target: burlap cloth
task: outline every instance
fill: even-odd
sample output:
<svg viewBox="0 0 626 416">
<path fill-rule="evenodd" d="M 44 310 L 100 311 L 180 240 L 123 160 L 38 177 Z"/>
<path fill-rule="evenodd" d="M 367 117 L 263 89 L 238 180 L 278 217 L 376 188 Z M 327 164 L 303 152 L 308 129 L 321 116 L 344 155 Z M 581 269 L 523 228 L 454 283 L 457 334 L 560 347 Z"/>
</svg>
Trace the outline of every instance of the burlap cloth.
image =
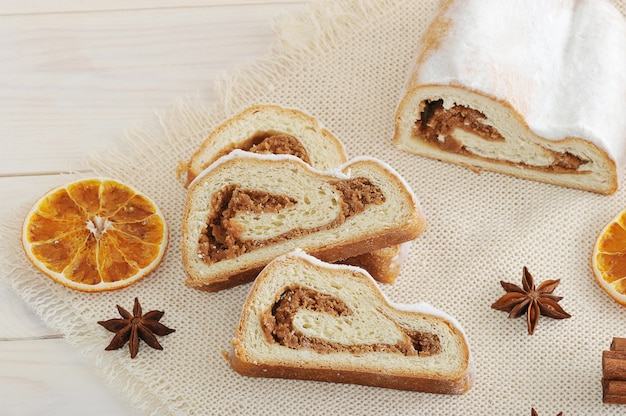
<svg viewBox="0 0 626 416">
<path fill-rule="evenodd" d="M 542 415 L 626 415 L 626 407 L 601 403 L 601 352 L 609 347 L 613 336 L 626 336 L 626 310 L 608 297 L 593 280 L 589 257 L 597 234 L 614 215 L 626 207 L 626 185 L 615 196 L 602 196 L 490 173 L 476 174 L 468 169 L 402 153 L 392 145 L 393 117 L 419 37 L 436 8 L 436 1 L 326 1 L 314 2 L 301 16 L 282 16 L 276 20 L 277 39 L 266 60 L 251 64 L 219 79 L 215 90 L 217 106 L 205 106 L 200 100 L 185 98 L 141 128 L 128 133 L 124 146 L 89 162 L 95 173 L 124 180 L 151 196 L 163 210 L 171 229 L 170 247 L 162 266 L 152 275 L 131 287 L 111 293 L 89 294 L 72 291 L 50 281 L 31 267 L 19 247 L 20 218 L 2 228 L 1 274 L 50 326 L 62 331 L 73 346 L 97 367 L 111 386 L 145 414 L 371 415 L 376 414 L 447 415 L 528 415 L 532 406 Z M 315 116 L 344 142 L 350 156 L 371 155 L 390 163 L 408 182 L 419 197 L 430 228 L 415 241 L 396 284 L 381 287 L 393 301 L 407 303 L 425 301 L 457 318 L 468 334 L 478 374 L 474 388 L 463 396 L 446 396 L 349 385 L 293 380 L 247 378 L 233 372 L 222 355 L 231 341 L 249 285 L 217 293 L 204 293 L 185 287 L 180 248 L 180 227 L 185 195 L 175 173 L 179 160 L 187 160 L 212 127 L 245 107 L 260 102 L 299 108 Z M 507 319 L 507 314 L 489 308 L 503 293 L 499 280 L 520 283 L 523 265 L 540 281 L 561 278 L 556 294 L 564 296 L 561 304 L 573 317 L 563 322 L 542 317 L 534 336 L 527 335 L 525 319 Z M 177 331 L 161 339 L 164 352 L 142 346 L 137 359 L 130 360 L 128 350 L 103 351 L 112 336 L 95 322 L 116 316 L 115 304 L 131 309 L 134 296 L 139 298 L 145 309 L 165 310 L 164 323 Z M 29 207 L 15 207 L 23 217 Z M 624 12 L 626 1 L 614 0 Z M 61 177 L 60 184 L 75 177 Z"/>
</svg>

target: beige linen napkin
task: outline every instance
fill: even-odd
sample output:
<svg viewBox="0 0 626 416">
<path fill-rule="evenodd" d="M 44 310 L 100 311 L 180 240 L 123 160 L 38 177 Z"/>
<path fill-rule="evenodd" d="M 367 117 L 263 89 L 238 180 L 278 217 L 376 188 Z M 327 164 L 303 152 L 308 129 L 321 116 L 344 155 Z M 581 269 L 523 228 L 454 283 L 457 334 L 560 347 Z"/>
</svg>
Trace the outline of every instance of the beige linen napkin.
<svg viewBox="0 0 626 416">
<path fill-rule="evenodd" d="M 532 182 L 498 174 L 482 173 L 399 152 L 392 143 L 393 117 L 418 40 L 436 8 L 436 0 L 322 0 L 314 3 L 300 16 L 284 16 L 276 21 L 277 39 L 266 60 L 250 64 L 217 81 L 217 106 L 206 106 L 197 99 L 179 99 L 174 108 L 140 129 L 128 133 L 127 148 L 99 156 L 89 164 L 97 174 L 118 178 L 150 195 L 161 207 L 171 229 L 170 246 L 163 264 L 153 275 L 128 288 L 110 293 L 88 294 L 72 291 L 50 281 L 32 268 L 19 249 L 20 218 L 2 228 L 0 272 L 49 325 L 62 331 L 71 344 L 100 370 L 111 386 L 145 414 L 366 415 L 528 415 L 532 406 L 542 415 L 617 415 L 626 413 L 626 407 L 601 403 L 601 354 L 615 336 L 626 336 L 626 310 L 610 299 L 594 281 L 589 263 L 595 237 L 606 222 L 626 206 L 626 185 L 610 197 Z M 468 335 L 477 369 L 476 386 L 463 396 L 448 396 L 309 381 L 247 378 L 233 372 L 222 355 L 229 347 L 249 285 L 217 293 L 204 293 L 185 287 L 180 248 L 180 224 L 186 194 L 175 174 L 179 161 L 188 159 L 211 128 L 247 106 L 261 102 L 299 108 L 313 115 L 343 141 L 350 156 L 371 155 L 389 163 L 407 180 L 419 198 L 430 228 L 414 242 L 396 284 L 381 287 L 393 302 L 414 303 L 422 300 L 458 318 Z M 489 308 L 503 293 L 499 280 L 521 283 L 522 267 L 527 266 L 538 282 L 548 279 L 563 279 L 555 293 L 564 296 L 561 306 L 574 316 L 562 322 L 542 317 L 534 336 L 527 335 L 525 319 L 507 319 L 507 314 Z M 162 338 L 163 352 L 142 346 L 136 359 L 129 359 L 128 350 L 103 351 L 112 336 L 95 322 L 116 316 L 115 304 L 131 309 L 134 296 L 139 298 L 144 308 L 165 310 L 163 322 L 177 332 Z M 625 0 L 613 1 L 625 13 Z M 16 208 L 23 217 L 29 206 Z"/>
</svg>

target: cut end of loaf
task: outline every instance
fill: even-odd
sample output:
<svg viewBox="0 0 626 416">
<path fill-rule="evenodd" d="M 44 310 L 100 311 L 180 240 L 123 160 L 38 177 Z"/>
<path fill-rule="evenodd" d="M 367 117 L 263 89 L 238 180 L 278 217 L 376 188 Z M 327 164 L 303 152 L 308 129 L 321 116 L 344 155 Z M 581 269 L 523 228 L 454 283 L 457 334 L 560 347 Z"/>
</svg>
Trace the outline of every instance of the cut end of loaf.
<svg viewBox="0 0 626 416">
<path fill-rule="evenodd" d="M 295 251 L 271 262 L 261 273 L 253 285 L 245 304 L 233 344 L 234 350 L 229 359 L 231 367 L 240 374 L 255 377 L 275 377 L 357 384 L 379 387 L 446 394 L 461 394 L 470 389 L 474 381 L 474 370 L 468 344 L 462 329 L 455 319 L 427 305 L 392 305 L 384 296 L 370 275 L 356 267 L 325 263 L 300 251 Z"/>
<path fill-rule="evenodd" d="M 534 133 L 526 124 L 520 115 L 507 103 L 464 88 L 447 86 L 419 86 L 408 92 L 399 106 L 396 116 L 394 141 L 403 151 L 447 162 L 515 176 L 526 179 L 603 194 L 612 194 L 617 190 L 618 182 L 615 162 L 610 159 L 606 152 L 587 140 L 570 137 L 560 140 L 548 140 Z"/>
</svg>

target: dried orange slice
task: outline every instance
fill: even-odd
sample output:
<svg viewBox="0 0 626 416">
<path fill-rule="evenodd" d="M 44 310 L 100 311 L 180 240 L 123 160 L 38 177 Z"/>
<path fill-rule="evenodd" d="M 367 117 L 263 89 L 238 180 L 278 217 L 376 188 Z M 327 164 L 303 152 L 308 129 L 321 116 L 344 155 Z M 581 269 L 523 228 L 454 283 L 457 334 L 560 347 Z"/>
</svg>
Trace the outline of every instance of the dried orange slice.
<svg viewBox="0 0 626 416">
<path fill-rule="evenodd" d="M 46 275 L 65 286 L 82 291 L 95 292 L 118 289 L 131 285 L 149 274 L 160 264 L 168 245 L 168 231 L 164 217 L 156 205 L 146 196 L 124 184 L 109 178 L 92 178 L 73 182 L 51 190 L 36 202 L 27 215 L 22 228 L 22 245 L 29 260 Z"/>
<path fill-rule="evenodd" d="M 594 247 L 591 262 L 596 281 L 612 298 L 622 305 L 626 306 L 626 210 L 624 210 L 610 221 L 599 234 Z"/>
</svg>

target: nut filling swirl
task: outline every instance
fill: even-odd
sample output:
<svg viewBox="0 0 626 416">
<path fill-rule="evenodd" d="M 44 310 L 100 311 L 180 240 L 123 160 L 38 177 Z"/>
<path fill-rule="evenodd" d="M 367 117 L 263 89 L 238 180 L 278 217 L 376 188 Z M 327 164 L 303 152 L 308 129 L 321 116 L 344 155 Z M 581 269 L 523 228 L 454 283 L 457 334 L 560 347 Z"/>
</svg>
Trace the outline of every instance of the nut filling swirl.
<svg viewBox="0 0 626 416">
<path fill-rule="evenodd" d="M 427 142 L 446 152 L 471 155 L 489 160 L 497 160 L 476 153 L 469 149 L 459 140 L 453 136 L 455 129 L 461 129 L 473 134 L 488 142 L 505 142 L 506 140 L 494 127 L 486 123 L 488 118 L 480 111 L 456 104 L 449 108 L 444 107 L 443 99 L 431 101 L 427 100 L 421 102 L 419 106 L 419 118 L 415 123 L 413 130 L 413 136 L 422 138 Z M 558 173 L 588 173 L 588 170 L 579 169 L 590 161 L 569 152 L 559 152 L 542 147 L 541 151 L 549 155 L 552 162 L 542 166 L 529 165 L 522 162 L 516 163 L 498 159 L 497 162 L 524 166 L 525 168 L 546 170 Z"/>
<path fill-rule="evenodd" d="M 378 352 L 401 354 L 407 356 L 431 356 L 441 353 L 441 345 L 438 335 L 420 331 L 408 330 L 397 325 L 402 335 L 402 339 L 394 344 L 376 342 L 372 343 L 347 344 L 304 334 L 294 326 L 294 318 L 298 311 L 306 310 L 335 317 L 352 316 L 353 312 L 347 304 L 337 297 L 308 288 L 297 286 L 293 286 L 285 289 L 278 299 L 266 313 L 261 315 L 261 326 L 268 342 L 276 343 L 292 349 L 312 349 L 321 354 L 326 354 L 344 352 L 355 354 Z"/>
<path fill-rule="evenodd" d="M 242 188 L 238 185 L 230 185 L 223 188 L 212 196 L 211 206 L 215 208 L 208 217 L 206 226 L 199 236 L 198 255 L 201 259 L 209 264 L 233 258 L 269 244 L 274 244 L 282 242 L 288 239 L 339 226 L 349 218 L 366 210 L 368 206 L 382 204 L 386 199 L 381 189 L 366 178 L 353 178 L 345 180 L 339 180 L 330 182 L 337 195 L 340 208 L 338 215 L 330 222 L 320 226 L 308 228 L 295 228 L 281 234 L 264 239 L 242 239 L 242 234 L 245 230 L 245 226 L 238 220 L 237 216 L 243 213 L 265 214 L 270 213 L 279 213 L 283 210 L 298 205 L 298 200 L 285 195 L 277 195 L 262 191 Z"/>
<path fill-rule="evenodd" d="M 244 150 L 252 153 L 263 154 L 278 154 L 291 155 L 297 157 L 306 163 L 311 165 L 311 159 L 305 147 L 299 139 L 292 135 L 276 131 L 259 131 L 246 140 L 240 143 L 224 149 L 217 157 L 224 156 L 236 149 Z"/>
<path fill-rule="evenodd" d="M 257 135 L 257 139 L 253 139 L 250 143 L 250 147 L 242 149 L 255 153 L 268 154 L 283 154 L 296 156 L 307 164 L 311 164 L 311 161 L 306 149 L 296 137 L 287 134 L 275 133 L 266 133 Z M 259 143 L 259 138 L 263 138 Z"/>
</svg>

